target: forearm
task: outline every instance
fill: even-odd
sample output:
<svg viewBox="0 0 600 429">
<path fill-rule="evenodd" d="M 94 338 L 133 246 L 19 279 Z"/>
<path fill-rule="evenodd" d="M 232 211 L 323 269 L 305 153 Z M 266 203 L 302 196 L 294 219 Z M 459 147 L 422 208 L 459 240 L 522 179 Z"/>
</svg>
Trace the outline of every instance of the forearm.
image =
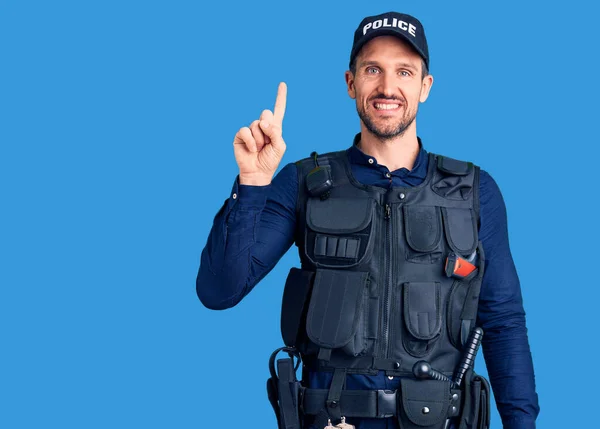
<svg viewBox="0 0 600 429">
<path fill-rule="evenodd" d="M 497 407 L 503 422 L 504 428 L 517 429 L 535 429 L 535 421 L 539 412 L 538 399 L 535 390 L 535 380 L 533 364 L 529 345 L 524 315 L 514 315 L 513 317 L 505 319 L 502 327 L 484 327 L 485 333 L 482 348 Z"/>
<path fill-rule="evenodd" d="M 534 371 L 527 333 L 525 314 L 521 297 L 519 280 L 512 259 L 509 254 L 502 258 L 496 256 L 490 263 L 484 277 L 484 286 L 480 299 L 479 324 L 484 330 L 482 348 L 497 407 L 503 422 L 504 428 L 517 429 L 533 429 L 539 412 L 538 398 L 536 391 Z"/>
<path fill-rule="evenodd" d="M 196 283 L 197 296 L 208 309 L 225 309 L 236 305 L 273 267 L 292 244 L 295 225 L 295 195 L 297 182 L 290 183 L 290 175 L 296 176 L 294 165 L 285 167 L 269 186 L 250 186 L 234 184 L 230 197 L 215 218 L 205 247 L 202 252 L 201 261 Z"/>
<path fill-rule="evenodd" d="M 266 202 L 266 197 L 270 186 L 256 187 L 251 190 L 235 183 L 229 198 L 215 218 L 205 247 L 202 252 L 201 261 L 196 283 L 197 296 L 205 306 L 212 309 L 223 309 L 231 307 L 238 303 L 244 295 L 246 290 L 253 285 L 250 273 L 250 266 L 252 259 L 252 251 L 255 244 L 255 231 Z"/>
</svg>

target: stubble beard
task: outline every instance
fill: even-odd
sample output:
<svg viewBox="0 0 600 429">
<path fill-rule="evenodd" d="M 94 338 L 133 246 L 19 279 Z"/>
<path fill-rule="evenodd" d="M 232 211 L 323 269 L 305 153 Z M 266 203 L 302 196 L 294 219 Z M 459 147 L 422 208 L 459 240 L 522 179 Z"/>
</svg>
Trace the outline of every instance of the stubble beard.
<svg viewBox="0 0 600 429">
<path fill-rule="evenodd" d="M 376 125 L 372 118 L 367 113 L 363 107 L 357 101 L 357 111 L 360 118 L 369 132 L 380 139 L 384 141 L 390 140 L 396 137 L 402 136 L 414 121 L 416 117 L 417 112 L 410 111 L 407 109 L 397 124 L 393 124 L 381 126 Z"/>
</svg>

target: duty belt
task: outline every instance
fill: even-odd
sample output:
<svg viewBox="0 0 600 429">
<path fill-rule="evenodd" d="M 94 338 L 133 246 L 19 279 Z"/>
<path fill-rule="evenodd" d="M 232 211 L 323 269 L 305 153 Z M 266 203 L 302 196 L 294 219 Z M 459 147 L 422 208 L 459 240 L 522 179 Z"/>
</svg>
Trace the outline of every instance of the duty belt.
<svg viewBox="0 0 600 429">
<path fill-rule="evenodd" d="M 397 415 L 397 401 L 399 398 L 399 392 L 395 390 L 342 390 L 340 397 L 339 402 L 329 405 L 333 407 L 339 407 L 341 415 L 349 417 L 374 418 L 385 418 L 392 417 Z M 302 409 L 305 414 L 314 415 L 318 414 L 323 408 L 327 401 L 329 389 L 317 389 L 303 388 L 301 391 L 301 399 L 300 401 Z"/>
</svg>

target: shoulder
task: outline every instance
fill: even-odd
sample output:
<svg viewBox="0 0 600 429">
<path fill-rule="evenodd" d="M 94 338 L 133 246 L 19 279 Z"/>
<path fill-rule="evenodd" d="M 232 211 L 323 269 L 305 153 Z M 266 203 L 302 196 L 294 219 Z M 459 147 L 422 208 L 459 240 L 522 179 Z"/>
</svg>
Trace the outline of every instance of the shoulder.
<svg viewBox="0 0 600 429">
<path fill-rule="evenodd" d="M 286 164 L 285 164 L 283 168 L 280 170 L 278 174 L 288 175 L 293 173 L 294 174 L 296 173 L 297 169 L 297 162 L 290 162 Z"/>
<path fill-rule="evenodd" d="M 480 182 L 479 186 L 481 207 L 486 206 L 493 210 L 504 207 L 504 203 L 501 191 L 497 183 L 490 173 L 483 169 L 480 169 Z"/>
<path fill-rule="evenodd" d="M 428 154 L 432 155 L 438 169 L 445 173 L 457 175 L 468 175 L 475 169 L 480 168 L 472 162 L 458 159 L 435 153 L 431 152 Z"/>
<path fill-rule="evenodd" d="M 347 155 L 347 150 L 340 150 L 342 151 L 329 152 L 321 154 L 317 154 L 316 152 L 312 152 L 309 156 L 294 162 L 298 177 L 298 182 L 302 182 L 307 175 L 317 166 L 332 165 L 332 162 L 339 164 L 333 160 L 338 160 Z"/>
<path fill-rule="evenodd" d="M 298 168 L 295 162 L 289 162 L 281 168 L 282 169 L 278 172 L 273 180 L 274 183 L 279 184 L 289 184 L 287 185 L 293 184 L 297 184 L 298 180 L 297 176 Z"/>
<path fill-rule="evenodd" d="M 479 236 L 484 244 L 484 248 L 488 257 L 508 245 L 507 230 L 508 226 L 507 211 L 505 203 L 500 189 L 496 181 L 489 172 L 481 169 L 480 176 L 480 184 L 479 188 L 480 194 L 480 231 Z"/>
<path fill-rule="evenodd" d="M 316 152 L 313 152 L 306 157 L 298 160 L 293 163 L 298 167 L 306 165 L 314 165 L 315 161 L 315 154 L 318 163 L 322 160 L 330 160 L 335 158 L 339 158 L 341 156 L 346 156 L 347 150 L 341 150 L 337 151 L 328 152 L 320 154 Z"/>
</svg>

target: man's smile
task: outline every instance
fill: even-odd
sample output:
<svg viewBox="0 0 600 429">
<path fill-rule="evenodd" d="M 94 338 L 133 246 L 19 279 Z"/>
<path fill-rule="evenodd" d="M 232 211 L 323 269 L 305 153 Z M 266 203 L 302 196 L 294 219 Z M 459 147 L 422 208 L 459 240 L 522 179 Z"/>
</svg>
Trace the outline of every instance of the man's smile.
<svg viewBox="0 0 600 429">
<path fill-rule="evenodd" d="M 374 105 L 376 109 L 381 110 L 388 110 L 397 109 L 399 106 L 399 104 L 393 103 L 375 103 Z"/>
<path fill-rule="evenodd" d="M 401 101 L 395 100 L 387 100 L 377 99 L 370 103 L 376 112 L 385 114 L 390 113 L 394 113 L 398 111 L 402 105 Z"/>
</svg>

